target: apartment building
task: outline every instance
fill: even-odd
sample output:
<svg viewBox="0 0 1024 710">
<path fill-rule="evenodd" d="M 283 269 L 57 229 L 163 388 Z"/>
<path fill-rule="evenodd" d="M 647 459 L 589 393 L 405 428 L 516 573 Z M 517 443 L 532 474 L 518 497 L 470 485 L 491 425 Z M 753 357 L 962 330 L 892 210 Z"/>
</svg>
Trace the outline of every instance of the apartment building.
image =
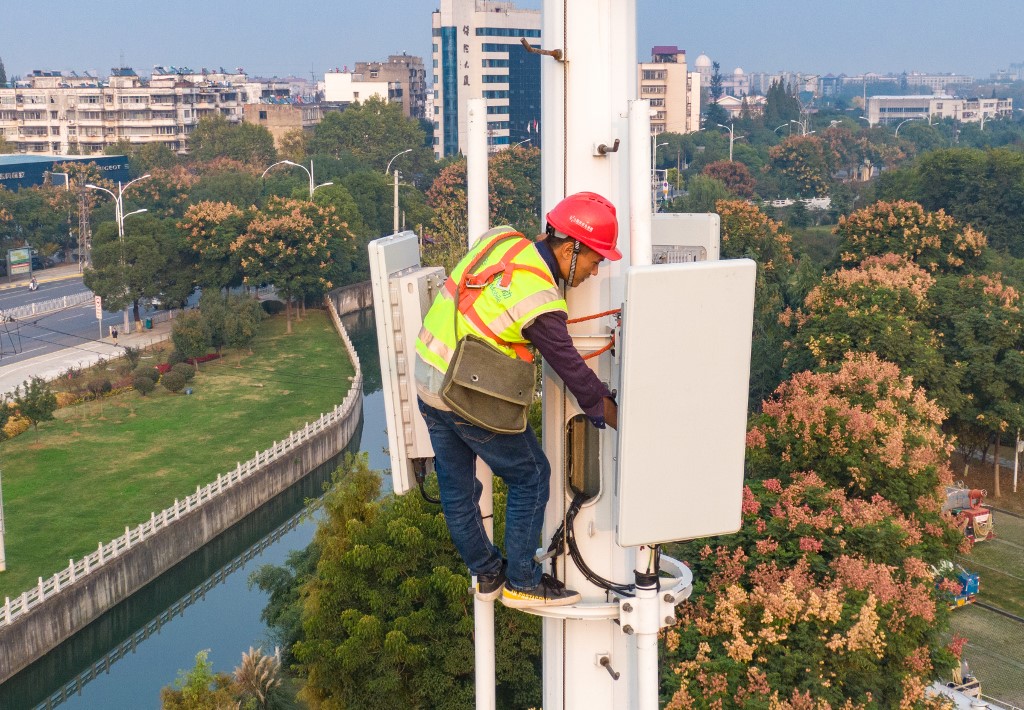
<svg viewBox="0 0 1024 710">
<path fill-rule="evenodd" d="M 870 125 L 891 125 L 915 118 L 927 120 L 949 118 L 968 123 L 975 122 L 983 123 L 993 118 L 1011 117 L 1013 112 L 1012 98 L 960 98 L 945 94 L 928 96 L 872 96 L 867 98 L 867 118 Z"/>
<path fill-rule="evenodd" d="M 539 10 L 517 8 L 512 2 L 493 0 L 441 0 L 439 9 L 432 13 L 433 114 L 435 155 L 439 158 L 460 153 L 467 140 L 467 100 L 482 98 L 486 100 L 488 119 L 488 141 L 491 152 L 525 142 L 540 148 L 541 95 L 539 55 L 526 51 L 520 41 L 525 38 L 535 49 L 541 46 L 541 14 Z"/>
<path fill-rule="evenodd" d="M 367 81 L 382 81 L 388 84 L 387 100 L 392 103 L 397 103 L 402 106 L 404 115 L 417 119 L 426 118 L 425 110 L 426 98 L 426 72 L 422 58 L 404 53 L 400 55 L 391 55 L 385 62 L 356 62 L 354 74 L 362 75 Z"/>
<path fill-rule="evenodd" d="M 12 88 L 0 88 L 0 133 L 19 153 L 65 155 L 87 155 L 101 153 L 106 146 L 125 140 L 134 143 L 163 143 L 176 152 L 187 152 L 187 140 L 198 121 L 207 116 L 220 115 L 236 123 L 243 119 L 243 105 L 250 100 L 250 82 L 243 73 L 195 73 L 190 70 L 157 67 L 149 80 L 142 79 L 130 67 L 114 68 L 106 80 L 88 76 L 64 75 L 58 72 L 35 71 Z"/>
<path fill-rule="evenodd" d="M 362 102 L 374 97 L 389 103 L 389 83 L 385 80 L 371 79 L 363 74 L 343 70 L 326 72 L 324 78 L 324 100 L 330 104 L 343 106 L 356 102 Z"/>
<path fill-rule="evenodd" d="M 246 122 L 262 126 L 270 132 L 277 149 L 282 149 L 285 136 L 295 131 L 311 131 L 322 120 L 324 112 L 323 104 L 317 103 L 307 103 L 295 101 L 280 103 L 251 103 L 243 106 L 243 117 Z"/>
<path fill-rule="evenodd" d="M 688 71 L 685 51 L 675 46 L 656 46 L 652 48 L 652 61 L 638 64 L 638 86 L 639 98 L 649 100 L 651 105 L 651 134 L 656 135 L 666 131 L 681 134 L 700 130 L 700 90 L 701 74 L 696 71 Z"/>
</svg>

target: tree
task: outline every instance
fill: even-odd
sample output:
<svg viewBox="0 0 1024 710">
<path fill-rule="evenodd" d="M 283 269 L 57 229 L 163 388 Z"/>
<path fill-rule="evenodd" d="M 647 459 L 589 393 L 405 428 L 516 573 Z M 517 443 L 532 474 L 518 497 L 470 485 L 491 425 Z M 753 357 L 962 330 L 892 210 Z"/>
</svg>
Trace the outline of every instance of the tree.
<svg viewBox="0 0 1024 710">
<path fill-rule="evenodd" d="M 1018 290 L 1005 284 L 1001 273 L 942 276 L 932 291 L 934 320 L 933 329 L 942 334 L 943 352 L 947 368 L 956 373 L 959 391 L 966 395 L 958 400 L 959 407 L 950 412 L 949 428 L 955 432 L 964 451 L 977 442 L 995 440 L 995 476 L 994 495 L 1001 495 L 999 462 L 1001 437 L 1024 427 L 1024 321 Z"/>
<path fill-rule="evenodd" d="M 781 223 L 769 218 L 756 207 L 742 200 L 719 200 L 714 207 L 721 220 L 721 255 L 723 259 L 750 258 L 757 263 L 750 383 L 750 402 L 752 410 L 777 387 L 782 374 L 782 364 L 787 331 L 779 324 L 779 316 L 787 301 L 786 288 L 792 269 L 791 237 L 783 231 Z"/>
<path fill-rule="evenodd" d="M 54 420 L 53 414 L 57 407 L 56 396 L 47 382 L 38 376 L 33 376 L 28 380 L 16 387 L 12 401 L 19 416 L 28 420 L 34 429 L 38 428 L 38 423 Z"/>
<path fill-rule="evenodd" d="M 239 253 L 233 246 L 245 232 L 252 214 L 236 207 L 231 202 L 216 202 L 202 201 L 189 207 L 177 225 L 182 232 L 186 243 L 194 255 L 195 282 L 203 289 L 219 290 L 239 285 L 243 277 Z"/>
<path fill-rule="evenodd" d="M 7 76 L 5 67 L 2 58 L 0 58 L 0 87 L 6 87 L 7 83 Z"/>
<path fill-rule="evenodd" d="M 15 413 L 15 410 L 12 409 L 13 404 L 8 395 L 0 395 L 0 442 L 9 438 L 6 431 L 7 424 Z"/>
<path fill-rule="evenodd" d="M 1024 239 L 1019 238 L 1024 231 L 1024 155 L 1015 149 L 1001 148 L 983 151 L 969 148 L 935 150 L 921 156 L 916 166 L 908 170 L 909 181 L 899 182 L 893 177 L 886 181 L 881 188 L 885 197 L 917 200 L 928 211 L 943 210 L 961 222 L 985 233 L 993 247 L 1008 251 L 1018 257 L 1024 256 Z"/>
<path fill-rule="evenodd" d="M 206 354 L 210 346 L 211 336 L 207 322 L 199 311 L 184 311 L 174 321 L 171 333 L 171 338 L 175 348 L 185 359 L 194 359 L 194 365 L 197 372 L 199 369 L 198 358 Z"/>
<path fill-rule="evenodd" d="M 730 113 L 718 103 L 708 103 L 704 110 L 704 117 L 702 125 L 705 130 L 712 130 L 718 125 L 723 125 L 729 122 L 731 118 Z"/>
<path fill-rule="evenodd" d="M 160 384 L 171 393 L 177 393 L 183 390 L 187 382 L 185 378 L 179 372 L 169 371 L 160 378 Z"/>
<path fill-rule="evenodd" d="M 133 388 L 137 391 L 144 397 L 154 390 L 156 386 L 156 381 L 147 375 L 137 374 L 133 377 L 132 384 Z"/>
<path fill-rule="evenodd" d="M 686 194 L 663 204 L 662 211 L 666 212 L 701 213 L 714 212 L 716 204 L 722 200 L 730 200 L 735 198 L 722 181 L 705 175 L 692 175 L 686 182 Z"/>
<path fill-rule="evenodd" d="M 488 161 L 489 202 L 488 206 L 490 225 L 508 224 L 530 238 L 541 232 L 540 213 L 540 151 L 533 147 L 517 147 L 495 153 Z M 451 163 L 443 169 L 427 192 L 427 202 L 434 209 L 430 235 L 433 241 L 426 249 L 425 258 L 429 263 L 443 265 L 449 273 L 467 249 L 467 226 L 466 163 L 463 158 Z"/>
<path fill-rule="evenodd" d="M 849 352 L 876 353 L 882 359 L 896 365 L 948 410 L 955 410 L 962 395 L 956 385 L 956 373 L 945 365 L 941 352 L 942 342 L 929 326 L 929 291 L 936 280 L 924 270 L 898 254 L 889 254 L 879 257 L 868 257 L 857 267 L 838 271 L 824 278 L 808 295 L 801 310 L 783 312 L 781 319 L 786 325 L 794 327 L 793 347 L 785 356 L 787 371 L 833 369 Z"/>
<path fill-rule="evenodd" d="M 924 528 L 882 498 L 864 502 L 827 485 L 814 473 L 797 473 L 788 485 L 774 478 L 749 483 L 744 489 L 743 528 L 735 535 L 685 544 L 680 550 L 695 575 L 694 593 L 678 610 L 679 624 L 665 633 L 664 707 L 806 708 L 939 707 L 926 704 L 926 690 L 937 671 L 956 664 L 944 638 L 949 613 L 944 598 L 938 600 L 932 571 L 921 555 Z"/>
<path fill-rule="evenodd" d="M 319 295 L 334 286 L 328 278 L 334 254 L 345 254 L 345 245 L 354 238 L 330 207 L 322 207 L 309 201 L 274 198 L 269 200 L 264 210 L 258 212 L 249 223 L 245 233 L 232 247 L 240 254 L 246 284 L 273 283 L 285 300 L 287 317 L 287 332 L 291 333 L 291 303 L 294 298 Z"/>
<path fill-rule="evenodd" d="M 286 132 L 281 139 L 278 152 L 281 159 L 288 160 L 298 163 L 304 162 L 308 156 L 307 146 L 308 140 L 306 133 L 301 129 L 296 129 Z"/>
<path fill-rule="evenodd" d="M 224 673 L 213 673 L 212 664 L 208 659 L 209 649 L 197 653 L 195 666 L 189 671 L 179 671 L 179 676 L 173 687 L 163 687 L 160 694 L 162 710 L 221 710 L 238 707 L 235 695 L 231 676 Z"/>
<path fill-rule="evenodd" d="M 186 266 L 178 259 L 182 256 L 173 221 L 159 219 L 148 214 L 133 218 L 127 225 L 123 239 L 118 237 L 116 226 L 110 222 L 104 223 L 93 232 L 92 267 L 85 269 L 83 280 L 86 286 L 102 298 L 108 310 L 117 310 L 132 305 L 136 322 L 140 320 L 139 304 L 141 300 L 158 296 L 165 282 L 175 285 L 175 297 L 187 298 L 191 291 L 191 278 L 183 284 L 178 280 Z"/>
<path fill-rule="evenodd" d="M 720 71 L 720 63 L 716 61 L 712 63 L 712 73 L 709 88 L 709 92 L 711 103 L 717 104 L 724 94 L 723 83 L 723 78 Z"/>
<path fill-rule="evenodd" d="M 204 162 L 224 157 L 262 168 L 274 162 L 277 156 L 272 136 L 268 130 L 262 126 L 244 122 L 234 125 L 219 113 L 200 119 L 194 130 L 189 136 L 189 147 L 191 158 L 195 161 Z"/>
<path fill-rule="evenodd" d="M 345 243 L 345 251 L 335 255 L 328 279 L 336 286 L 343 286 L 367 280 L 369 276 L 369 267 L 367 246 L 370 241 L 382 235 L 377 232 L 371 232 L 363 218 L 358 204 L 353 196 L 343 184 L 336 184 L 318 189 L 314 195 L 314 202 L 323 208 L 333 209 L 341 223 L 355 237 Z"/>
<path fill-rule="evenodd" d="M 887 254 L 898 254 L 906 257 L 930 273 L 964 273 L 971 270 L 977 265 L 986 246 L 986 236 L 969 226 L 963 226 L 941 210 L 934 212 L 927 211 L 919 204 L 900 200 L 893 202 L 877 202 L 840 219 L 835 232 L 840 238 L 840 255 L 843 263 L 857 263 L 869 256 L 881 256 Z"/>
<path fill-rule="evenodd" d="M 752 198 L 754 194 L 756 184 L 746 165 L 736 161 L 716 161 L 705 166 L 702 173 L 707 176 L 721 181 L 731 193 L 740 198 Z"/>
<path fill-rule="evenodd" d="M 226 343 L 226 322 L 228 311 L 226 300 L 226 294 L 212 290 L 207 290 L 200 295 L 199 310 L 207 324 L 210 335 L 210 344 L 219 354 Z"/>
<path fill-rule="evenodd" d="M 675 677 L 670 707 L 685 707 L 696 698 L 706 705 L 720 699 L 729 707 L 762 707 L 766 701 L 776 707 L 920 707 L 935 669 L 948 668 L 954 661 L 944 639 L 948 615 L 943 591 L 937 592 L 931 565 L 950 557 L 962 538 L 940 513 L 945 484 L 951 479 L 945 460 L 950 445 L 939 430 L 943 412 L 893 366 L 868 353 L 847 356 L 833 373 L 800 373 L 781 386 L 754 421 L 747 437 L 750 480 L 744 491 L 742 529 L 735 535 L 683 544 L 680 551 L 694 571 L 695 593 L 681 609 L 679 630 L 668 631 L 666 642 Z"/>
<path fill-rule="evenodd" d="M 228 301 L 224 322 L 225 340 L 228 346 L 237 349 L 248 348 L 252 355 L 251 345 L 259 330 L 259 326 L 266 314 L 260 306 L 258 299 L 239 295 L 230 295 Z"/>
<path fill-rule="evenodd" d="M 831 149 L 821 138 L 812 135 L 802 136 L 795 135 L 787 138 L 769 150 L 772 169 L 782 175 L 791 194 L 810 197 L 828 195 L 831 181 L 831 167 L 836 161 Z"/>
<path fill-rule="evenodd" d="M 316 127 L 309 142 L 308 151 L 311 155 L 325 154 L 339 159 L 349 152 L 373 171 L 383 171 L 393 156 L 409 148 L 413 151 L 396 159 L 392 166 L 412 175 L 425 172 L 434 161 L 432 150 L 425 146 L 425 135 L 418 121 L 405 116 L 399 104 L 386 102 L 375 95 L 363 102 L 356 102 L 341 112 L 328 112 Z"/>
<path fill-rule="evenodd" d="M 313 540 L 319 555 L 315 571 L 302 586 L 302 638 L 294 645 L 295 667 L 306 682 L 304 696 L 314 707 L 461 708 L 472 705 L 474 692 L 472 596 L 467 593 L 469 581 L 448 534 L 442 512 L 416 495 L 380 497 L 380 476 L 368 470 L 365 454 L 349 458 L 322 501 L 324 514 Z M 497 694 L 499 707 L 534 708 L 540 704 L 540 655 L 539 620 L 501 607 L 497 608 Z M 495 513 L 504 510 L 501 487 L 496 485 Z M 495 521 L 496 540 L 501 538 L 504 519 L 499 513 Z"/>
<path fill-rule="evenodd" d="M 801 115 L 801 105 L 799 99 L 788 90 L 781 80 L 773 80 L 765 96 L 766 100 L 764 112 L 765 125 L 769 128 L 780 124 L 787 123 L 791 120 L 799 120 Z"/>
<path fill-rule="evenodd" d="M 0 136 L 0 154 L 11 154 L 16 152 L 16 148 L 14 144 L 8 142 L 4 136 Z"/>
</svg>

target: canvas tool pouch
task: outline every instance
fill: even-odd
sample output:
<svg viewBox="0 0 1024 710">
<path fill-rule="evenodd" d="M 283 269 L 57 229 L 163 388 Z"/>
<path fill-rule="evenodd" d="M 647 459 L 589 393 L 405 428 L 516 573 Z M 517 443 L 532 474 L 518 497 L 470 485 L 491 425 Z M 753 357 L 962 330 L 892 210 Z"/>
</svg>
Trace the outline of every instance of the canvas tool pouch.
<svg viewBox="0 0 1024 710">
<path fill-rule="evenodd" d="M 532 363 L 509 357 L 492 346 L 485 340 L 474 335 L 467 335 L 459 340 L 441 387 L 441 397 L 450 408 L 472 424 L 492 432 L 502 434 L 515 434 L 525 431 L 535 383 L 535 369 Z"/>
</svg>

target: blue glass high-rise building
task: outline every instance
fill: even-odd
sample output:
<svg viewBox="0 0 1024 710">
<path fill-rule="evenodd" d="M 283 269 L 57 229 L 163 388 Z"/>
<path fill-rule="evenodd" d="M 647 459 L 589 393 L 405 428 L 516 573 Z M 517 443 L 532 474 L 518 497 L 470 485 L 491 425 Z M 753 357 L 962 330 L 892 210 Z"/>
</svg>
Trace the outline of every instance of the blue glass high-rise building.
<svg viewBox="0 0 1024 710">
<path fill-rule="evenodd" d="M 493 0 L 442 0 L 439 10 L 434 11 L 432 19 L 433 49 L 433 113 L 435 153 L 439 158 L 459 153 L 465 143 L 467 132 L 466 102 L 473 97 L 486 99 L 488 116 L 488 143 L 492 151 L 524 142 L 540 148 L 540 56 L 526 51 L 520 43 L 523 37 L 536 48 L 541 44 L 541 16 L 539 10 L 519 9 L 512 3 Z"/>
</svg>

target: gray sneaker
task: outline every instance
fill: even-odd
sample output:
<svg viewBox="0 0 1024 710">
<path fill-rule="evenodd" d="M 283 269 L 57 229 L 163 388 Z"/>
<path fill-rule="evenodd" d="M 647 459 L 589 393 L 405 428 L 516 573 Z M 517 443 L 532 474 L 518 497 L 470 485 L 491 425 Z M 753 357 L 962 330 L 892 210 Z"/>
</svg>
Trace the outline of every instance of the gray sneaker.
<svg viewBox="0 0 1024 710">
<path fill-rule="evenodd" d="M 581 595 L 576 591 L 567 589 L 563 583 L 545 572 L 542 576 L 540 583 L 531 589 L 523 590 L 516 589 L 506 584 L 500 600 L 506 607 L 515 608 L 528 608 L 544 606 L 563 606 L 575 604 L 581 600 Z"/>
</svg>

